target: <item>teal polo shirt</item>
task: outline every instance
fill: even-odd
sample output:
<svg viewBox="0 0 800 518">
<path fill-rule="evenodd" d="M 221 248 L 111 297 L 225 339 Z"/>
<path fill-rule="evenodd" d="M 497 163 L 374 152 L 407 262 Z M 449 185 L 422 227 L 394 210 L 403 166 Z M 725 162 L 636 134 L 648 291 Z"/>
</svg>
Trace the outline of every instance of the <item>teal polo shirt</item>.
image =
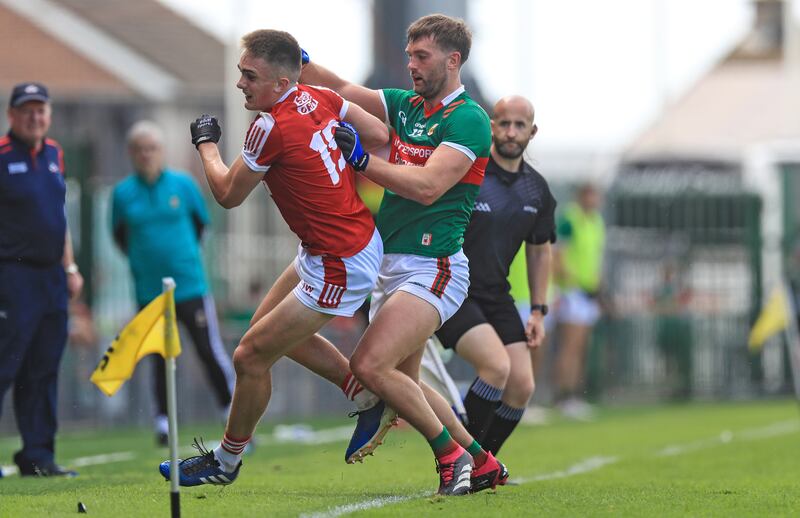
<svg viewBox="0 0 800 518">
<path fill-rule="evenodd" d="M 149 184 L 134 173 L 113 187 L 111 217 L 112 230 L 115 236 L 124 235 L 123 243 L 118 242 L 127 254 L 135 286 L 136 297 L 138 305 L 145 305 L 162 293 L 162 277 L 174 277 L 176 284 L 175 301 L 179 302 L 203 296 L 208 290 L 200 251 L 200 237 L 203 227 L 210 222 L 202 195 L 195 181 L 186 173 L 165 169 L 155 183 Z"/>
</svg>

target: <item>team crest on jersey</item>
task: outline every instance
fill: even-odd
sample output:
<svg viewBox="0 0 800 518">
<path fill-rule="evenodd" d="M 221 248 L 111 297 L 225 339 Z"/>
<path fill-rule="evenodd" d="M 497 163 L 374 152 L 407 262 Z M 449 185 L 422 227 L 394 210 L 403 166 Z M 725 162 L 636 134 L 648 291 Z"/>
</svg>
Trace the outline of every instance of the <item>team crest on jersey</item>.
<svg viewBox="0 0 800 518">
<path fill-rule="evenodd" d="M 432 234 L 430 233 L 424 233 L 422 237 L 421 244 L 424 246 L 430 246 L 432 241 Z"/>
<path fill-rule="evenodd" d="M 398 116 L 403 126 L 405 126 L 407 121 L 407 117 L 404 111 L 402 111 L 402 110 L 398 112 Z"/>
<path fill-rule="evenodd" d="M 176 195 L 172 195 L 169 199 L 169 204 L 172 209 L 178 209 L 180 206 L 180 200 L 178 196 Z"/>
<path fill-rule="evenodd" d="M 48 166 L 49 171 L 52 173 L 57 173 L 59 172 L 59 168 L 58 164 L 54 163 L 55 162 L 50 162 Z"/>
<path fill-rule="evenodd" d="M 432 136 L 434 132 L 438 125 L 438 123 L 436 123 L 428 129 L 427 135 L 430 136 Z"/>
<path fill-rule="evenodd" d="M 302 115 L 306 115 L 314 111 L 318 105 L 318 101 L 313 98 L 308 92 L 303 91 L 299 95 L 295 97 L 294 102 L 297 107 L 297 111 Z"/>
</svg>

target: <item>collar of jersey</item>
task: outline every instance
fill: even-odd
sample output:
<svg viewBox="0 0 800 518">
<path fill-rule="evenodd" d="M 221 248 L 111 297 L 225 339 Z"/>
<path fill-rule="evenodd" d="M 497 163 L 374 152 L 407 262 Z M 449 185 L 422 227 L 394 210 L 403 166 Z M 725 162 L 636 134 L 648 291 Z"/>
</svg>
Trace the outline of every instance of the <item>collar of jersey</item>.
<svg viewBox="0 0 800 518">
<path fill-rule="evenodd" d="M 284 93 L 275 103 L 273 106 L 273 108 L 285 100 L 289 95 L 298 90 L 297 85 L 295 85 Z"/>
<path fill-rule="evenodd" d="M 424 102 L 423 103 L 424 116 L 428 118 L 437 112 L 441 109 L 445 107 L 460 95 L 466 91 L 464 85 L 460 85 L 458 88 L 444 98 L 442 100 L 439 105 L 429 111 L 426 106 Z"/>
<path fill-rule="evenodd" d="M 12 143 L 20 147 L 24 150 L 29 153 L 34 153 L 38 154 L 40 152 L 44 149 L 47 138 L 43 138 L 39 146 L 35 148 L 31 146 L 22 140 L 18 137 L 9 129 L 7 135 Z"/>
</svg>

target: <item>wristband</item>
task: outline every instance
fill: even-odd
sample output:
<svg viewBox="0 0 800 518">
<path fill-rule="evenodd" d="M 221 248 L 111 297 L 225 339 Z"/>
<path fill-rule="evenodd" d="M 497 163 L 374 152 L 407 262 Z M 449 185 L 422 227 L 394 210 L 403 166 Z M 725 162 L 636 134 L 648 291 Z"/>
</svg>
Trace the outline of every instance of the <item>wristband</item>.
<svg viewBox="0 0 800 518">
<path fill-rule="evenodd" d="M 68 274 L 76 274 L 80 271 L 77 264 L 73 262 L 68 265 L 64 268 L 65 273 Z"/>
<path fill-rule="evenodd" d="M 531 307 L 531 313 L 535 311 L 539 311 L 542 315 L 542 316 L 546 316 L 548 314 L 549 308 L 547 304 L 532 304 Z"/>
</svg>

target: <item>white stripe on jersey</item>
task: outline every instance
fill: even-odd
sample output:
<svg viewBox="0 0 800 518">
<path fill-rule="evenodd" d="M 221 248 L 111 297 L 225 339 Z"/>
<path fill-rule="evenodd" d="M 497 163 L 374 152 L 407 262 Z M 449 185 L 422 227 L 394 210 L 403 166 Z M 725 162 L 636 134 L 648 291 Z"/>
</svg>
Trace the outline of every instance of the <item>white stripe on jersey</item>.
<svg viewBox="0 0 800 518">
<path fill-rule="evenodd" d="M 250 170 L 262 173 L 268 171 L 270 164 L 259 164 L 258 161 L 262 153 L 270 133 L 274 127 L 275 121 L 271 114 L 262 112 L 259 116 L 253 123 L 245 139 L 242 152 L 242 156 L 243 160 Z"/>
<path fill-rule="evenodd" d="M 384 107 L 385 115 L 384 122 L 388 124 L 390 120 L 388 111 L 388 107 L 383 90 L 378 90 L 379 95 L 382 103 Z"/>
</svg>

